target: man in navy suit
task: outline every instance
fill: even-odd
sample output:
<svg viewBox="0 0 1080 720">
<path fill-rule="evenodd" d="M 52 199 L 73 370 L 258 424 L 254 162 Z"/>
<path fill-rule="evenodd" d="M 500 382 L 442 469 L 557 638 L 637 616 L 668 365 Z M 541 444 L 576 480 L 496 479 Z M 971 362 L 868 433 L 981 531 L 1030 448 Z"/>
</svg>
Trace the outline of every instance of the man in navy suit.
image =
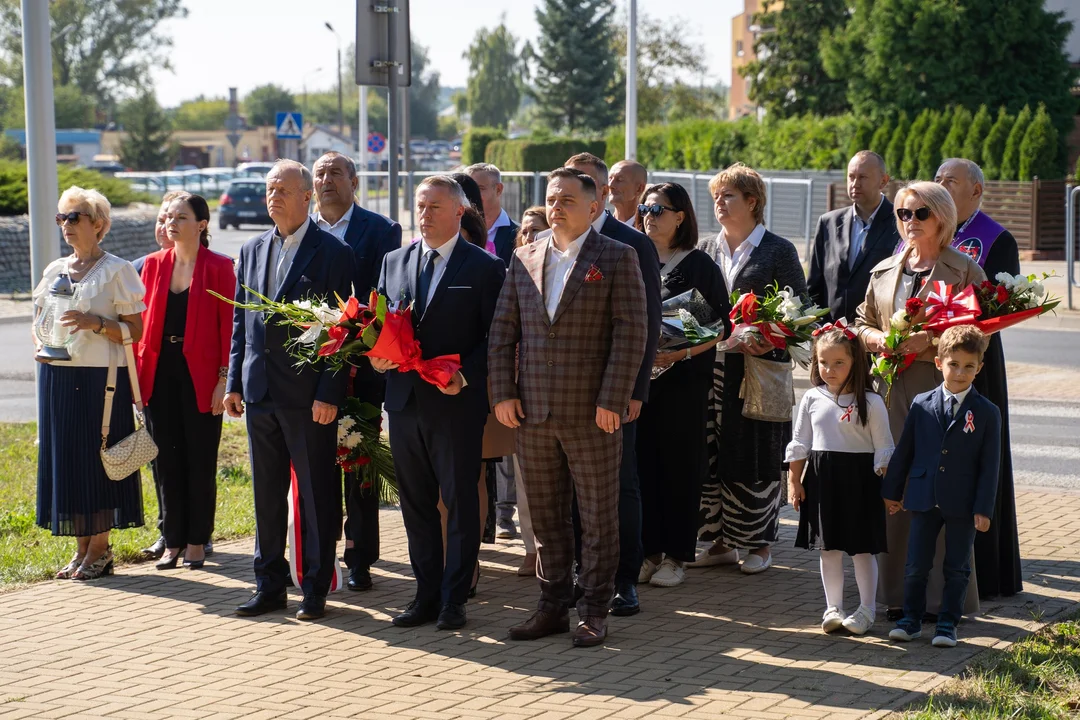
<svg viewBox="0 0 1080 720">
<path fill-rule="evenodd" d="M 906 419 L 904 429 L 886 473 L 882 491 L 890 515 L 907 508 L 912 514 L 905 572 L 903 617 L 889 635 L 890 639 L 906 642 L 921 636 L 921 625 L 926 603 L 927 578 L 932 567 L 939 531 L 945 527 L 944 588 L 933 645 L 940 648 L 956 646 L 956 626 L 962 614 L 970 572 L 970 557 L 976 531 L 988 531 L 996 500 L 1001 440 L 1001 414 L 996 406 L 972 387 L 988 343 L 987 337 L 971 325 L 950 328 L 941 335 L 936 363 L 945 380 L 937 389 L 916 396 Z"/>
<path fill-rule="evenodd" d="M 502 207 L 502 198 L 504 186 L 501 180 L 501 172 L 497 166 L 487 163 L 478 163 L 467 167 L 464 172 L 475 180 L 480 190 L 483 204 L 483 212 L 488 231 L 487 239 L 494 244 L 497 254 L 508 268 L 514 250 L 515 240 L 519 227 L 508 215 Z"/>
<path fill-rule="evenodd" d="M 341 486 L 335 463 L 338 407 L 344 402 L 347 373 L 333 373 L 316 364 L 297 367 L 285 347 L 300 331 L 265 319 L 264 314 L 236 308 L 224 406 L 232 417 L 240 417 L 246 410 L 256 518 L 256 542 L 254 564 L 257 588 L 250 600 L 237 608 L 238 615 L 253 616 L 285 607 L 289 566 L 284 554 L 287 530 L 287 501 L 291 464 L 297 476 L 300 502 L 304 598 L 296 615 L 299 620 L 322 618 L 336 562 L 336 542 L 341 526 Z M 302 164 L 280 159 L 266 176 L 267 206 L 276 227 L 244 243 L 237 266 L 237 302 L 256 301 L 244 286 L 272 299 L 287 302 L 313 298 L 349 295 L 353 276 L 352 251 L 342 242 L 315 226 L 306 213 L 312 194 L 312 175 Z"/>
<path fill-rule="evenodd" d="M 439 175 L 426 178 L 417 186 L 415 204 L 422 240 L 385 255 L 378 289 L 393 303 L 412 304 L 412 319 L 424 358 L 457 354 L 462 366 L 444 389 L 423 380 L 416 371 L 400 372 L 388 361 L 371 358 L 374 370 L 387 373 L 385 408 L 389 415 L 389 432 L 416 589 L 415 599 L 392 622 L 398 627 L 413 627 L 437 620 L 438 629 L 459 629 L 466 624 L 465 608 L 480 545 L 478 482 L 480 475 L 483 430 L 490 409 L 487 385 L 487 337 L 506 270 L 502 261 L 465 240 L 460 233 L 460 221 L 467 201 L 460 186 L 451 177 Z M 445 565 L 439 505 L 440 494 L 447 511 Z"/>
<path fill-rule="evenodd" d="M 321 156 L 313 165 L 314 187 L 318 208 L 311 218 L 319 227 L 352 247 L 354 258 L 353 294 L 365 302 L 371 290 L 377 287 L 382 261 L 386 254 L 401 247 L 401 226 L 388 218 L 361 208 L 354 200 L 359 181 L 353 161 L 341 153 L 330 151 Z M 344 527 L 346 543 L 344 559 L 349 571 L 348 587 L 355 592 L 372 589 L 370 566 L 379 559 L 379 495 L 376 488 L 361 490 L 358 472 L 345 472 L 344 477 L 345 504 L 347 515 Z M 350 370 L 348 394 L 381 408 L 385 392 L 385 379 L 373 370 L 367 362 Z"/>
<path fill-rule="evenodd" d="M 620 558 L 615 580 L 615 594 L 612 600 L 611 613 L 617 616 L 633 615 L 641 610 L 635 585 L 643 562 L 641 497 L 636 458 L 636 421 L 643 405 L 647 401 L 652 368 L 660 336 L 661 316 L 660 262 L 654 244 L 646 235 L 619 221 L 604 208 L 610 191 L 607 167 L 603 160 L 589 153 L 579 153 L 566 160 L 564 166 L 585 174 L 593 179 L 599 191 L 597 214 L 592 218 L 592 226 L 599 233 L 631 247 L 637 252 L 645 293 L 648 327 L 647 343 L 642 363 L 623 424 L 623 441 L 620 474 L 619 521 L 619 539 Z M 580 554 L 580 527 L 575 523 Z"/>
</svg>

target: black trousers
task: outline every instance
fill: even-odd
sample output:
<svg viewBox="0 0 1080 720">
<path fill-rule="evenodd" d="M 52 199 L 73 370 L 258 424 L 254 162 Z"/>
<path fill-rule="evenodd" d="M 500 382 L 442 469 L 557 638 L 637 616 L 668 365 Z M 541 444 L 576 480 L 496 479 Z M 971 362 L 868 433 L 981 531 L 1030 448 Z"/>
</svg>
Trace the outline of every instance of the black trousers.
<svg viewBox="0 0 1080 720">
<path fill-rule="evenodd" d="M 400 493 L 402 513 L 408 540 L 410 559 L 417 585 L 415 599 L 431 607 L 448 603 L 463 604 L 467 601 L 480 544 L 478 483 L 481 461 L 484 416 L 420 411 L 414 395 L 402 410 L 389 412 L 390 441 Z M 448 512 L 447 543 L 444 569 L 441 521 L 438 506 L 440 493 Z"/>
<path fill-rule="evenodd" d="M 380 504 L 378 488 L 361 489 L 361 479 L 358 473 L 346 471 L 343 475 L 346 516 L 343 535 L 354 544 L 352 548 L 346 547 L 343 558 L 346 565 L 351 569 L 361 566 L 368 567 L 376 562 L 380 555 L 379 509 Z M 385 395 L 385 380 L 367 365 L 361 365 L 352 379 L 352 396 L 382 409 Z"/>
<path fill-rule="evenodd" d="M 337 423 L 321 425 L 312 421 L 312 409 L 279 409 L 271 402 L 248 404 L 246 414 L 253 479 L 256 525 L 254 568 L 258 590 L 273 593 L 285 587 L 290 572 L 285 553 L 288 521 L 288 499 L 291 483 L 290 462 L 297 475 L 303 568 L 301 587 L 305 596 L 328 594 L 336 563 L 336 543 L 342 524 L 342 502 L 340 473 L 336 463 Z"/>
<path fill-rule="evenodd" d="M 223 416 L 199 412 L 193 383 L 178 344 L 171 354 L 164 347 L 147 412 L 150 419 L 148 425 L 159 449 L 156 461 L 156 471 L 161 531 L 168 548 L 182 548 L 188 545 L 203 545 L 211 540 L 216 506 L 216 471 Z"/>
</svg>

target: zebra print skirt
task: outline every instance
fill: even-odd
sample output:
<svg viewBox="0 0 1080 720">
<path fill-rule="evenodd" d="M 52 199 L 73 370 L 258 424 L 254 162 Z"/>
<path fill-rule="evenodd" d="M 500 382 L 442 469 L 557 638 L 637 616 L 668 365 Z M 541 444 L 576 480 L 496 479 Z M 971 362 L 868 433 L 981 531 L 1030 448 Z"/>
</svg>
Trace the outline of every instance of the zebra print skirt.
<svg viewBox="0 0 1080 720">
<path fill-rule="evenodd" d="M 787 467 L 783 460 L 784 449 L 791 438 L 791 422 L 779 423 L 751 420 L 742 415 L 743 401 L 739 397 L 745 366 L 742 353 L 718 353 L 715 364 L 707 433 L 709 456 L 709 475 L 703 487 L 701 498 L 699 540 L 720 541 L 731 548 L 752 549 L 777 543 L 779 510 L 785 500 Z"/>
</svg>

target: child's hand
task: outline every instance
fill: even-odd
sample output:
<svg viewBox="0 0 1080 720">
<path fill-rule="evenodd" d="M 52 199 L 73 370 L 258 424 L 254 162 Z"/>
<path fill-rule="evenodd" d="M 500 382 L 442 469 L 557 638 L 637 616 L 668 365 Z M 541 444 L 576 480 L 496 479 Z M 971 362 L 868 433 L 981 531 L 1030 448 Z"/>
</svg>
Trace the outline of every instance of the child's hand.
<svg viewBox="0 0 1080 720">
<path fill-rule="evenodd" d="M 989 517 L 979 514 L 974 514 L 974 525 L 977 531 L 982 532 L 986 532 L 990 527 L 991 522 Z"/>
<path fill-rule="evenodd" d="M 806 494 L 804 488 L 800 481 L 791 480 L 793 481 L 789 481 L 789 498 L 795 510 L 799 512 L 802 502 L 806 499 Z"/>
<path fill-rule="evenodd" d="M 883 477 L 886 475 L 887 471 L 887 466 L 884 467 L 876 468 L 875 472 L 878 476 Z"/>
<path fill-rule="evenodd" d="M 894 515 L 903 509 L 902 502 L 900 501 L 885 499 L 884 501 L 888 512 L 890 515 Z"/>
</svg>

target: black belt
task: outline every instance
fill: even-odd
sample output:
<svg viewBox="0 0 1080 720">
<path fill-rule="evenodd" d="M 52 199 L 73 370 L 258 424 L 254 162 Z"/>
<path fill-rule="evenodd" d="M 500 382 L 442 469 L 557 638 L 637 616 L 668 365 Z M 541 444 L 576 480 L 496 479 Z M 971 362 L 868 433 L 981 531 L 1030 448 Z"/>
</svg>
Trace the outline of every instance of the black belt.
<svg viewBox="0 0 1080 720">
<path fill-rule="evenodd" d="M 181 343 L 184 341 L 184 337 L 182 336 L 169 335 L 164 337 L 163 340 L 172 343 Z"/>
</svg>

